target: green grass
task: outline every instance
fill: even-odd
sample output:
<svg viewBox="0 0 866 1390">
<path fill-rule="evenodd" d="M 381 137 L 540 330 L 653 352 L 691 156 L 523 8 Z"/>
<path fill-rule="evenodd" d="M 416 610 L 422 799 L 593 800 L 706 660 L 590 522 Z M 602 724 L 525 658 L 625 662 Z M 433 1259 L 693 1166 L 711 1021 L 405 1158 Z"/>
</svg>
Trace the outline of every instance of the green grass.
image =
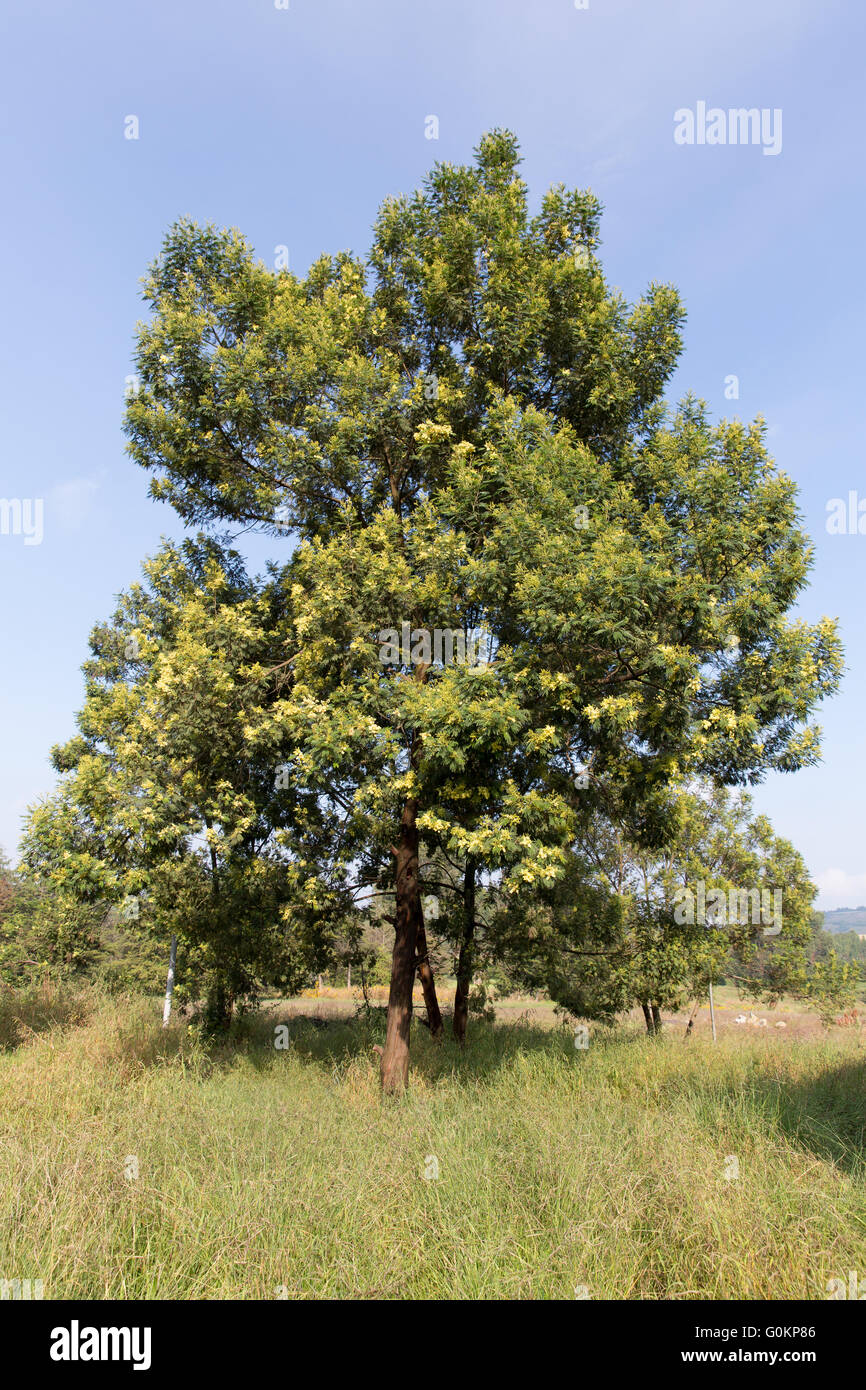
<svg viewBox="0 0 866 1390">
<path fill-rule="evenodd" d="M 273 1049 L 273 1016 L 250 1019 L 224 1047 L 207 1052 L 179 1023 L 162 1032 L 155 1003 L 89 998 L 87 1010 L 61 1012 L 0 1052 L 0 1278 L 43 1278 L 46 1298 L 364 1298 L 573 1298 L 579 1285 L 595 1298 L 825 1298 L 827 1279 L 866 1272 L 866 1060 L 855 1039 L 723 1038 L 715 1047 L 704 1038 L 650 1040 L 629 1026 L 614 1035 L 594 1031 L 588 1051 L 576 1051 L 570 1031 L 513 1024 L 474 1025 L 466 1055 L 416 1030 L 411 1091 L 403 1101 L 380 1101 L 373 1045 L 382 1023 L 337 1022 L 321 1030 L 295 1017 L 288 1051 Z M 124 1176 L 128 1155 L 138 1159 L 138 1179 Z M 740 1178 L 727 1180 L 734 1156 Z"/>
</svg>

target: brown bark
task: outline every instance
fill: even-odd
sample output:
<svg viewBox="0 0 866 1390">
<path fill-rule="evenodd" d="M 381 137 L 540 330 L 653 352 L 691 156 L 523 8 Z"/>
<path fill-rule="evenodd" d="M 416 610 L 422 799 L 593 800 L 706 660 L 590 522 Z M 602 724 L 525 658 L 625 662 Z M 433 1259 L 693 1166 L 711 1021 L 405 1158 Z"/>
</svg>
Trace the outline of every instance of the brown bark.
<svg viewBox="0 0 866 1390">
<path fill-rule="evenodd" d="M 381 1064 L 381 1086 L 384 1094 L 401 1094 L 408 1085 L 413 986 L 417 963 L 418 932 L 423 929 L 419 877 L 419 837 L 417 825 L 418 798 L 409 797 L 402 813 L 398 845 L 393 851 L 395 858 L 395 932 L 386 1029 L 386 1039 Z M 420 736 L 414 736 L 410 746 L 410 764 L 415 768 L 421 745 Z M 414 677 L 418 684 L 424 684 L 429 667 L 427 663 L 419 663 Z"/>
<path fill-rule="evenodd" d="M 417 801 L 411 797 L 405 805 L 401 821 L 399 842 L 395 852 L 395 932 L 388 1006 L 386 1038 L 381 1064 L 381 1086 L 384 1094 L 399 1094 L 407 1089 L 409 1069 L 409 1045 L 412 1009 L 412 993 L 416 967 L 416 952 L 419 917 L 417 902 L 419 896 L 418 877 L 418 856 Z"/>
<path fill-rule="evenodd" d="M 417 907 L 418 917 L 416 940 L 416 949 L 418 960 L 417 974 L 421 985 L 427 1013 L 427 1020 L 433 1039 L 440 1040 L 443 1034 L 443 1022 L 435 985 L 434 973 L 429 958 L 429 952 L 419 891 Z"/>
<path fill-rule="evenodd" d="M 465 1046 L 469 996 L 474 959 L 475 909 L 475 862 L 471 856 L 467 859 L 464 874 L 464 928 L 458 957 L 457 976 L 453 1021 L 453 1031 L 455 1039 L 461 1047 Z"/>
<path fill-rule="evenodd" d="M 653 1019 L 649 1004 L 641 1000 L 641 1005 L 648 1034 L 652 1036 L 654 1032 Z"/>
<path fill-rule="evenodd" d="M 687 1040 L 692 1034 L 694 1024 L 700 1005 L 700 1001 L 696 1000 L 689 1017 L 685 1033 L 685 1039 Z"/>
<path fill-rule="evenodd" d="M 651 1006 L 654 1028 L 654 1033 L 661 1035 L 662 1024 L 659 1007 L 655 1002 Z"/>
</svg>

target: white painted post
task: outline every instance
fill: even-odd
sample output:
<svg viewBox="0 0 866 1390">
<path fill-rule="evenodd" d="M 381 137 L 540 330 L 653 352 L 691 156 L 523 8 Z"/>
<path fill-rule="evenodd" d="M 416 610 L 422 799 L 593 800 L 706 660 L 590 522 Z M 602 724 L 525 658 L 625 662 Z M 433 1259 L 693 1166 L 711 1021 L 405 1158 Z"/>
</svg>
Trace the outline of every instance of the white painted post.
<svg viewBox="0 0 866 1390">
<path fill-rule="evenodd" d="M 175 981 L 175 977 L 177 946 L 177 936 L 172 934 L 170 948 L 170 956 L 162 1026 L 167 1026 L 170 1016 L 173 990 Z"/>
</svg>

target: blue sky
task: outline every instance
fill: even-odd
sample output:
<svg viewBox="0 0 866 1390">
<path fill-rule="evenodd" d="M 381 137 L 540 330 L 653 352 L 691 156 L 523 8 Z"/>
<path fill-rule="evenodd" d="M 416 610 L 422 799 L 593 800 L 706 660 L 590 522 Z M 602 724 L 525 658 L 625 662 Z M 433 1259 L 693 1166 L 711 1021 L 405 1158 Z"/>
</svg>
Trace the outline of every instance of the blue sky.
<svg viewBox="0 0 866 1390">
<path fill-rule="evenodd" d="M 661 1 L 591 0 L 585 10 L 568 0 L 290 0 L 287 10 L 268 0 L 5 1 L 1 33 L 5 214 L 3 221 L 0 498 L 44 499 L 44 537 L 30 546 L 21 534 L 0 534 L 2 629 L 0 844 L 14 851 L 24 808 L 54 785 L 47 750 L 72 732 L 88 632 L 165 534 L 180 534 L 173 512 L 147 500 L 147 476 L 125 456 L 121 420 L 135 323 L 143 314 L 139 281 L 170 223 L 181 215 L 241 228 L 267 263 L 284 244 L 298 273 L 321 251 L 366 250 L 376 208 L 386 195 L 414 189 L 434 160 L 467 161 L 483 130 L 506 125 L 518 134 L 533 200 L 554 182 L 594 189 L 604 204 L 602 259 L 610 280 L 633 299 L 653 280 L 674 281 L 688 306 L 685 351 L 670 395 L 695 390 L 717 415 L 765 416 L 776 462 L 797 480 L 816 554 L 813 581 L 800 609 L 811 620 L 824 612 L 840 618 L 849 668 L 839 697 L 823 707 L 824 761 L 819 769 L 771 779 L 755 790 L 756 803 L 804 853 L 827 908 L 866 902 L 861 802 L 866 764 L 866 645 L 862 610 L 866 536 L 827 534 L 827 502 L 853 491 L 865 499 L 862 322 L 862 57 L 866 19 L 852 4 L 791 0 Z M 713 106 L 782 112 L 781 151 L 767 156 L 759 144 L 675 144 L 675 111 Z M 738 376 L 739 399 L 725 399 L 725 379 Z M 123 136 L 129 115 L 139 118 L 139 139 Z M 429 115 L 438 117 L 439 139 L 425 138 Z"/>
</svg>

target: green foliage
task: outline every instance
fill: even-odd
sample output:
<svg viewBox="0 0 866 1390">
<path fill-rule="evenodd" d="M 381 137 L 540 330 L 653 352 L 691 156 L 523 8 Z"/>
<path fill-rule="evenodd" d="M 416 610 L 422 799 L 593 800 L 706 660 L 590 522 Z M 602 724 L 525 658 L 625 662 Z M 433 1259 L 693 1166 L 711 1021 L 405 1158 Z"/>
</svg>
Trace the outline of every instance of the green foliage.
<svg viewBox="0 0 866 1390">
<path fill-rule="evenodd" d="M 832 623 L 788 622 L 784 615 L 805 583 L 810 551 L 797 521 L 794 485 L 771 466 L 760 425 L 711 424 L 694 400 L 668 416 L 660 395 L 678 357 L 683 312 L 674 290 L 657 285 L 631 310 L 607 287 L 597 258 L 599 207 L 592 195 L 553 188 L 530 218 L 513 136 L 495 131 L 481 142 L 474 167 L 437 166 L 422 191 L 383 205 L 368 267 L 348 256 L 318 260 L 305 280 L 258 265 L 240 236 L 180 222 L 172 231 L 146 285 L 153 318 L 140 330 L 137 363 L 142 386 L 127 410 L 131 453 L 154 474 L 152 489 L 191 521 L 254 523 L 274 533 L 294 527 L 302 541 L 282 572 L 286 622 L 282 698 L 249 721 L 254 748 L 287 759 L 305 823 L 294 835 L 307 880 L 344 883 L 359 854 L 380 874 L 406 799 L 416 799 L 424 838 L 529 885 L 549 885 L 563 872 L 578 816 L 570 774 L 577 764 L 592 764 L 591 802 L 609 782 L 648 838 L 666 833 L 666 788 L 687 770 L 734 782 L 814 763 L 818 745 L 809 709 L 837 683 L 841 656 Z M 452 665 L 414 681 L 378 662 L 376 633 L 406 620 L 416 627 L 482 628 L 492 660 L 478 672 Z M 336 828 L 327 847 L 317 809 L 324 800 Z M 574 524 L 577 507 L 588 508 L 587 527 Z"/>
<path fill-rule="evenodd" d="M 94 983 L 109 994 L 160 995 L 165 992 L 168 964 L 168 953 L 165 942 L 158 936 L 146 930 L 146 922 L 126 924 L 116 909 L 111 909 L 105 914 L 100 933 L 100 955 L 95 968 L 92 972 Z"/>
<path fill-rule="evenodd" d="M 866 941 L 855 931 L 831 935 L 823 930 L 815 934 L 814 951 L 817 958 L 824 958 L 832 949 L 841 961 L 852 962 L 858 966 L 862 978 L 866 978 Z"/>
<path fill-rule="evenodd" d="M 0 980 L 10 985 L 20 985 L 50 976 L 59 981 L 85 975 L 91 970 L 100 952 L 100 930 L 103 913 L 98 906 L 79 901 L 71 894 L 52 890 L 48 885 L 32 881 L 13 870 L 5 856 L 0 854 Z"/>
<path fill-rule="evenodd" d="M 261 717 L 273 686 L 264 664 L 273 654 L 276 603 L 271 585 L 255 591 L 234 555 L 203 541 L 179 549 L 167 544 L 146 567 L 147 583 L 122 596 L 112 622 L 94 629 L 79 735 L 53 754 L 63 780 L 56 796 L 31 812 L 24 840 L 24 857 L 33 872 L 82 901 L 113 903 L 144 933 L 159 941 L 165 960 L 171 934 L 179 935 L 179 999 L 221 995 L 220 1012 L 230 1013 L 234 1001 L 255 996 L 263 985 L 291 990 L 304 983 L 342 927 L 333 901 L 304 900 L 297 874 L 277 840 L 284 804 L 291 811 L 291 800 L 278 790 L 275 763 L 255 750 L 249 736 L 250 709 Z"/>
<path fill-rule="evenodd" d="M 525 985 L 544 988 L 570 1014 L 607 1021 L 639 1004 L 668 1010 L 705 995 L 709 982 L 733 977 L 755 997 L 775 1001 L 787 993 L 819 1004 L 824 1011 L 838 1009 L 849 998 L 851 973 L 833 960 L 816 961 L 813 950 L 812 904 L 816 891 L 801 857 L 785 839 L 775 836 L 766 817 L 753 815 L 749 796 L 708 788 L 700 792 L 682 790 L 676 805 L 675 831 L 662 850 L 649 851 L 627 835 L 617 822 L 596 820 L 576 848 L 566 877 L 550 892 L 534 900 L 523 894 L 514 905 L 503 903 L 494 924 L 494 937 Z M 724 894 L 723 917 L 716 923 L 695 909 L 699 892 Z M 683 902 L 696 903 L 690 920 L 684 920 Z M 780 921 L 775 918 L 774 901 L 781 903 Z"/>
<path fill-rule="evenodd" d="M 859 975 L 858 967 L 851 962 L 839 960 L 835 950 L 830 949 L 825 956 L 813 960 L 802 993 L 819 1015 L 825 1026 L 829 1026 L 841 1009 L 851 1009 L 856 997 L 856 985 Z"/>
<path fill-rule="evenodd" d="M 419 831 L 428 860 L 441 854 L 517 905 L 534 896 L 550 909 L 553 934 L 590 930 L 629 944 L 629 967 L 604 981 L 613 1008 L 642 988 L 665 997 L 710 963 L 705 946 L 672 947 L 655 896 L 633 900 L 627 921 L 574 878 L 573 853 L 615 809 L 623 835 L 653 853 L 678 834 L 677 789 L 688 776 L 737 785 L 816 763 L 820 741 L 812 710 L 838 684 L 842 655 L 834 624 L 789 619 L 812 563 L 792 484 L 768 458 L 762 421 L 710 423 L 705 406 L 689 396 L 674 410 L 662 400 L 681 348 L 682 307 L 674 288 L 653 283 L 633 307 L 606 283 L 598 257 L 600 206 L 591 193 L 552 188 L 531 216 L 514 136 L 495 130 L 481 140 L 472 166 L 438 165 L 415 195 L 385 201 L 367 264 L 348 254 L 318 259 L 304 278 L 265 268 L 239 234 L 182 221 L 172 228 L 145 284 L 150 320 L 139 327 L 135 362 L 140 381 L 125 420 L 131 456 L 152 474 L 151 489 L 189 523 L 261 529 L 285 547 L 260 582 L 216 539 L 164 548 L 95 639 L 79 736 L 54 755 L 67 780 L 56 802 L 33 813 L 26 852 L 41 871 L 84 900 L 145 893 L 160 936 L 180 935 L 185 976 L 206 992 L 217 1014 L 268 984 L 291 989 L 356 930 L 356 904 L 370 888 L 396 891 L 398 931 L 414 940 L 420 891 L 415 873 L 399 875 Z M 481 665 L 382 657 L 382 633 L 407 623 L 412 634 L 439 628 L 483 637 Z M 582 970 L 579 989 L 601 1010 L 595 977 Z M 443 915 L 460 941 L 459 902 Z"/>
<path fill-rule="evenodd" d="M 390 953 L 382 949 L 377 949 L 374 954 L 370 963 L 365 969 L 366 980 L 369 985 L 382 987 L 388 985 L 390 979 L 391 963 Z"/>
</svg>

